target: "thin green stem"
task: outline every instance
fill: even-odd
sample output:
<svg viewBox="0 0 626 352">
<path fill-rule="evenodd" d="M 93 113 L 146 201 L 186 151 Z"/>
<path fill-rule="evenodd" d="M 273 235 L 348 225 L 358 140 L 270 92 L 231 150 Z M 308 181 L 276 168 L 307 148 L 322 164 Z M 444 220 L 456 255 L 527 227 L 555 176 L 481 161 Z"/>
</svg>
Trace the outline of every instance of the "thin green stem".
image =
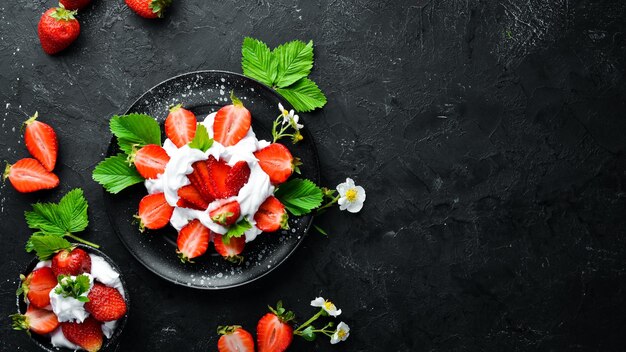
<svg viewBox="0 0 626 352">
<path fill-rule="evenodd" d="M 68 233 L 65 234 L 65 236 L 73 239 L 79 242 L 95 248 L 99 248 L 99 245 L 96 244 L 83 239 L 72 234 L 68 232 Z"/>
<path fill-rule="evenodd" d="M 331 206 L 337 203 L 340 197 L 341 196 L 336 196 L 330 201 L 326 204 L 322 206 L 317 209 L 318 212 Z"/>
<path fill-rule="evenodd" d="M 304 328 L 309 325 L 317 319 L 324 313 L 323 309 L 320 309 L 320 311 L 307 321 L 303 324 L 298 327 L 294 332 L 294 334 L 299 332 Z"/>
</svg>

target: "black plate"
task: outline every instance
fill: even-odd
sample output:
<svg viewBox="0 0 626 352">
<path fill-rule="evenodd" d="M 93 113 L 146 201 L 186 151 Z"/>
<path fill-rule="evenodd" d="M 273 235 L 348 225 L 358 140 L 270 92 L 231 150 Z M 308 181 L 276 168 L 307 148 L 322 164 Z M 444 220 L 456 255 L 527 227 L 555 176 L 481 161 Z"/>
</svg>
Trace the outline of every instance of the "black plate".
<svg viewBox="0 0 626 352">
<path fill-rule="evenodd" d="M 95 254 L 104 258 L 106 262 L 108 262 L 114 270 L 120 273 L 120 280 L 125 293 L 125 298 L 127 309 L 126 315 L 119 320 L 116 329 L 110 339 L 105 339 L 100 352 L 112 352 L 116 351 L 119 344 L 119 339 L 125 326 L 131 309 L 130 304 L 129 291 L 123 277 L 122 272 L 114 261 L 101 251 L 92 247 L 81 244 L 74 243 L 73 245 L 86 251 L 86 252 Z M 31 333 L 31 340 L 41 349 L 48 352 L 52 352 L 73 351 L 66 348 L 59 348 L 53 347 L 49 339 L 51 338 Z M 19 314 L 24 314 L 27 308 L 22 295 L 17 295 L 17 310 Z M 26 268 L 22 274 L 26 276 L 31 273 L 39 261 L 39 260 L 36 256 Z M 22 285 L 20 281 L 18 285 Z"/>
<path fill-rule="evenodd" d="M 223 289 L 242 285 L 264 276 L 288 258 L 303 240 L 312 222 L 312 216 L 292 217 L 289 221 L 291 230 L 272 233 L 264 233 L 246 245 L 243 254 L 245 260 L 241 265 L 233 264 L 224 260 L 216 253 L 211 245 L 204 256 L 194 259 L 195 263 L 182 264 L 176 253 L 177 232 L 170 226 L 158 231 L 139 232 L 137 224 L 133 222 L 139 202 L 147 193 L 143 184 L 139 184 L 114 195 L 105 192 L 105 206 L 115 231 L 132 255 L 147 268 L 163 278 L 180 285 L 201 289 Z M 194 112 L 200 122 L 207 115 L 230 103 L 229 93 L 232 89 L 252 114 L 252 127 L 259 139 L 271 140 L 272 123 L 279 113 L 278 102 L 290 109 L 289 104 L 275 92 L 261 83 L 238 74 L 220 71 L 201 71 L 184 74 L 167 80 L 154 87 L 144 94 L 128 109 L 127 113 L 146 113 L 156 118 L 162 126 L 167 115 L 169 106 L 180 103 L 186 108 Z M 301 176 L 319 183 L 319 165 L 317 152 L 312 137 L 305 128 L 302 132 L 305 139 L 294 146 L 291 141 L 283 140 L 294 156 L 302 159 Z M 106 156 L 114 155 L 120 151 L 113 139 Z"/>
</svg>

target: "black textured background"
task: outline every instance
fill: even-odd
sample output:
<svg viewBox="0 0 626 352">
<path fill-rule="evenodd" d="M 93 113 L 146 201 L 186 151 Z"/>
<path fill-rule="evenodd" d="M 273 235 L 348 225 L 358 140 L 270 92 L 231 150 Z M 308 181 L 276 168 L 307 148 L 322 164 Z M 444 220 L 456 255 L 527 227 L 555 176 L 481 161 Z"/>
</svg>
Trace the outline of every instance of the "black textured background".
<svg viewBox="0 0 626 352">
<path fill-rule="evenodd" d="M 38 17 L 54 1 L 18 0 L 0 4 L 0 158 L 14 161 L 27 155 L 19 131 L 20 123 L 36 109 L 59 133 L 61 188 L 49 193 L 19 195 L 6 185 L 1 188 L 0 335 L 0 350 L 35 350 L 24 334 L 10 331 L 7 315 L 13 312 L 16 275 L 32 258 L 22 250 L 29 233 L 22 214 L 35 200 L 56 200 L 72 187 L 84 187 L 90 206 L 91 227 L 84 236 L 101 244 L 106 252 L 121 265 L 130 287 L 134 307 L 121 344 L 121 351 L 212 351 L 216 344 L 215 326 L 224 323 L 241 323 L 251 331 L 267 305 L 281 298 L 302 317 L 312 312 L 307 303 L 318 294 L 333 299 L 345 313 L 340 317 L 354 328 L 348 342 L 331 348 L 325 338 L 312 345 L 296 341 L 292 351 L 552 350 L 620 351 L 626 335 L 626 156 L 626 90 L 623 83 L 626 52 L 626 4 L 622 1 L 522 1 L 510 0 L 370 1 L 366 0 L 234 1 L 178 0 L 163 21 L 146 21 L 132 14 L 120 0 L 98 0 L 80 16 L 83 33 L 72 48 L 56 58 L 44 55 L 35 34 Z M 240 72 L 240 43 L 246 34 L 260 38 L 274 46 L 295 38 L 315 40 L 316 65 L 313 75 L 330 100 L 323 110 L 303 116 L 307 128 L 314 134 L 320 150 L 324 185 L 333 186 L 351 175 L 369 194 L 364 210 L 355 216 L 332 211 L 317 222 L 331 232 L 329 239 L 312 233 L 293 257 L 266 278 L 243 288 L 214 293 L 180 288 L 157 278 L 132 258 L 112 232 L 102 206 L 102 189 L 90 179 L 91 171 L 106 150 L 110 137 L 106 127 L 109 116 L 123 111 L 148 88 L 173 75 L 201 69 L 222 69 Z"/>
</svg>

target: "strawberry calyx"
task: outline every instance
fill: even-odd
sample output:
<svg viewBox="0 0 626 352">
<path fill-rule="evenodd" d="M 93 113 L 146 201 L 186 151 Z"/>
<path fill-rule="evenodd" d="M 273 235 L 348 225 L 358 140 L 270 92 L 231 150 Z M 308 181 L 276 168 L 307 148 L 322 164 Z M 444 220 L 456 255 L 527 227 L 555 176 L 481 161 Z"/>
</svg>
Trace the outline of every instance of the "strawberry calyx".
<svg viewBox="0 0 626 352">
<path fill-rule="evenodd" d="M 298 173 L 296 174 L 301 174 L 300 168 L 299 167 L 304 164 L 303 163 L 300 158 L 296 157 L 294 157 L 291 163 L 291 167 L 292 171 Z"/>
<path fill-rule="evenodd" d="M 143 221 L 139 215 L 140 214 L 136 214 L 132 216 L 134 217 L 133 218 L 138 221 L 139 229 L 140 233 L 146 232 L 145 231 L 146 228 L 144 223 L 143 222 Z"/>
<path fill-rule="evenodd" d="M 285 230 L 289 230 L 290 228 L 288 222 L 289 217 L 288 216 L 287 212 L 285 212 L 281 217 L 280 225 L 281 229 Z"/>
<path fill-rule="evenodd" d="M 233 333 L 238 329 L 242 328 L 242 326 L 238 325 L 230 325 L 228 326 L 218 326 L 217 330 L 217 334 L 220 335 L 228 335 Z"/>
<path fill-rule="evenodd" d="M 187 257 L 188 256 L 178 250 L 176 252 L 178 256 L 182 263 L 195 263 L 194 261 Z"/>
<path fill-rule="evenodd" d="M 22 130 L 27 126 L 35 122 L 38 117 L 38 112 L 35 112 L 35 114 L 27 119 L 22 125 Z"/>
<path fill-rule="evenodd" d="M 164 14 L 166 8 L 171 5 L 172 1 L 173 0 L 152 0 L 149 6 L 152 11 L 160 18 L 162 18 Z"/>
<path fill-rule="evenodd" d="M 227 218 L 228 218 L 234 215 L 234 213 L 232 212 L 224 212 L 211 218 L 212 221 L 218 224 L 225 226 L 227 223 Z"/>
<path fill-rule="evenodd" d="M 6 160 L 6 165 L 4 173 L 2 178 L 3 182 L 7 180 L 9 177 L 12 164 L 11 164 L 7 161 Z"/>
<path fill-rule="evenodd" d="M 236 96 L 235 95 L 233 90 L 231 90 L 230 95 L 231 101 L 234 106 L 239 107 L 244 107 L 244 106 L 241 100 Z"/>
<path fill-rule="evenodd" d="M 32 276 L 30 275 L 27 277 L 22 274 L 20 274 L 21 285 L 18 288 L 16 292 L 16 296 L 21 296 L 19 295 L 24 294 L 24 298 L 26 299 L 26 297 L 29 291 L 30 281 L 31 283 Z"/>
<path fill-rule="evenodd" d="M 182 104 L 178 104 L 171 106 L 169 109 L 170 112 L 174 112 L 182 108 Z"/>
<path fill-rule="evenodd" d="M 60 21 L 63 20 L 63 21 L 67 21 L 76 20 L 75 15 L 77 15 L 78 11 L 76 10 L 68 10 L 62 5 L 64 4 L 59 3 L 59 7 L 55 8 L 55 11 L 50 14 L 51 17 Z"/>
<path fill-rule="evenodd" d="M 244 256 L 240 255 L 230 255 L 232 256 L 224 257 L 224 259 L 234 264 L 240 265 L 241 264 L 242 264 L 244 260 Z"/>
<path fill-rule="evenodd" d="M 278 301 L 276 305 L 276 308 L 271 307 L 273 306 L 268 306 L 270 312 L 277 316 L 282 323 L 286 323 L 288 324 L 295 320 L 295 315 L 293 311 L 288 311 L 283 307 L 282 302 L 283 301 Z"/>
<path fill-rule="evenodd" d="M 30 330 L 29 332 L 30 324 L 28 316 L 21 314 L 14 314 L 9 316 L 12 320 L 12 328 L 15 330 L 25 330 L 30 336 Z"/>
</svg>

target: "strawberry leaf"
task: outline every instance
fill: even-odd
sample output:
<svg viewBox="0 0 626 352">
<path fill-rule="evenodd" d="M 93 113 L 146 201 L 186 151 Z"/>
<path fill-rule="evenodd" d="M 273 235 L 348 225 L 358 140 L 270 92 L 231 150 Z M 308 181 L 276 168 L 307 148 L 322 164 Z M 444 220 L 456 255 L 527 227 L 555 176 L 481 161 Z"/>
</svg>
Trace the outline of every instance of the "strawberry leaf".
<svg viewBox="0 0 626 352">
<path fill-rule="evenodd" d="M 64 239 L 63 237 L 54 235 L 33 235 L 29 240 L 33 250 L 35 251 L 38 258 L 43 261 L 50 259 L 59 251 L 65 249 L 71 249 L 72 246 L 70 242 Z"/>
<path fill-rule="evenodd" d="M 36 203 L 32 205 L 33 210 L 25 212 L 26 221 L 29 227 L 47 235 L 52 235 L 63 236 L 69 233 L 73 233 L 83 231 L 89 224 L 87 212 L 88 204 L 81 189 L 74 189 L 65 195 L 58 204 L 52 203 Z"/>
<path fill-rule="evenodd" d="M 59 285 L 55 289 L 55 293 L 56 293 L 66 298 L 71 297 L 75 298 L 81 302 L 89 302 L 86 293 L 90 290 L 91 286 L 91 282 L 88 276 L 84 274 L 83 274 L 73 277 L 66 275 L 59 275 L 58 280 Z"/>
<path fill-rule="evenodd" d="M 303 78 L 286 88 L 278 88 L 276 89 L 283 97 L 289 101 L 296 111 L 301 112 L 308 112 L 314 110 L 314 109 L 323 107 L 327 102 L 326 98 L 315 82 L 307 78 Z"/>
<path fill-rule="evenodd" d="M 276 87 L 284 88 L 309 75 L 313 66 L 313 40 L 306 44 L 298 39 L 281 45 L 277 47 L 273 50 L 273 54 L 278 62 L 277 73 L 275 84 Z"/>
<path fill-rule="evenodd" d="M 244 218 L 235 224 L 230 227 L 225 235 L 224 234 L 223 240 L 225 243 L 229 243 L 230 238 L 236 237 L 240 237 L 248 230 L 252 227 L 251 223 L 244 216 Z"/>
<path fill-rule="evenodd" d="M 190 142 L 189 146 L 192 148 L 201 150 L 201 151 L 205 152 L 211 147 L 213 143 L 213 139 L 210 138 L 208 132 L 206 128 L 203 124 L 198 124 L 196 132 L 194 139 Z"/>
<path fill-rule="evenodd" d="M 301 179 L 295 178 L 284 183 L 278 187 L 274 194 L 291 214 L 298 216 L 310 213 L 314 209 L 320 206 L 323 200 L 323 193 L 321 189 L 311 181 L 306 179 Z"/>
<path fill-rule="evenodd" d="M 259 40 L 248 37 L 246 37 L 243 42 L 242 49 L 242 68 L 244 75 L 257 80 L 269 86 L 273 86 L 278 72 L 278 62 L 266 44 Z"/>
<path fill-rule="evenodd" d="M 99 183 L 110 193 L 116 194 L 128 187 L 144 181 L 144 179 L 138 172 L 135 167 L 128 164 L 126 155 L 119 154 L 108 158 L 99 163 L 94 170 L 92 176 L 93 180 Z"/>
<path fill-rule="evenodd" d="M 156 120 L 150 116 L 145 114 L 128 114 L 130 115 L 113 116 L 110 122 L 110 131 L 117 137 L 119 147 L 128 155 L 133 154 L 133 147 L 137 149 L 149 144 L 153 144 L 161 146 L 161 132 L 160 127 Z"/>
</svg>

